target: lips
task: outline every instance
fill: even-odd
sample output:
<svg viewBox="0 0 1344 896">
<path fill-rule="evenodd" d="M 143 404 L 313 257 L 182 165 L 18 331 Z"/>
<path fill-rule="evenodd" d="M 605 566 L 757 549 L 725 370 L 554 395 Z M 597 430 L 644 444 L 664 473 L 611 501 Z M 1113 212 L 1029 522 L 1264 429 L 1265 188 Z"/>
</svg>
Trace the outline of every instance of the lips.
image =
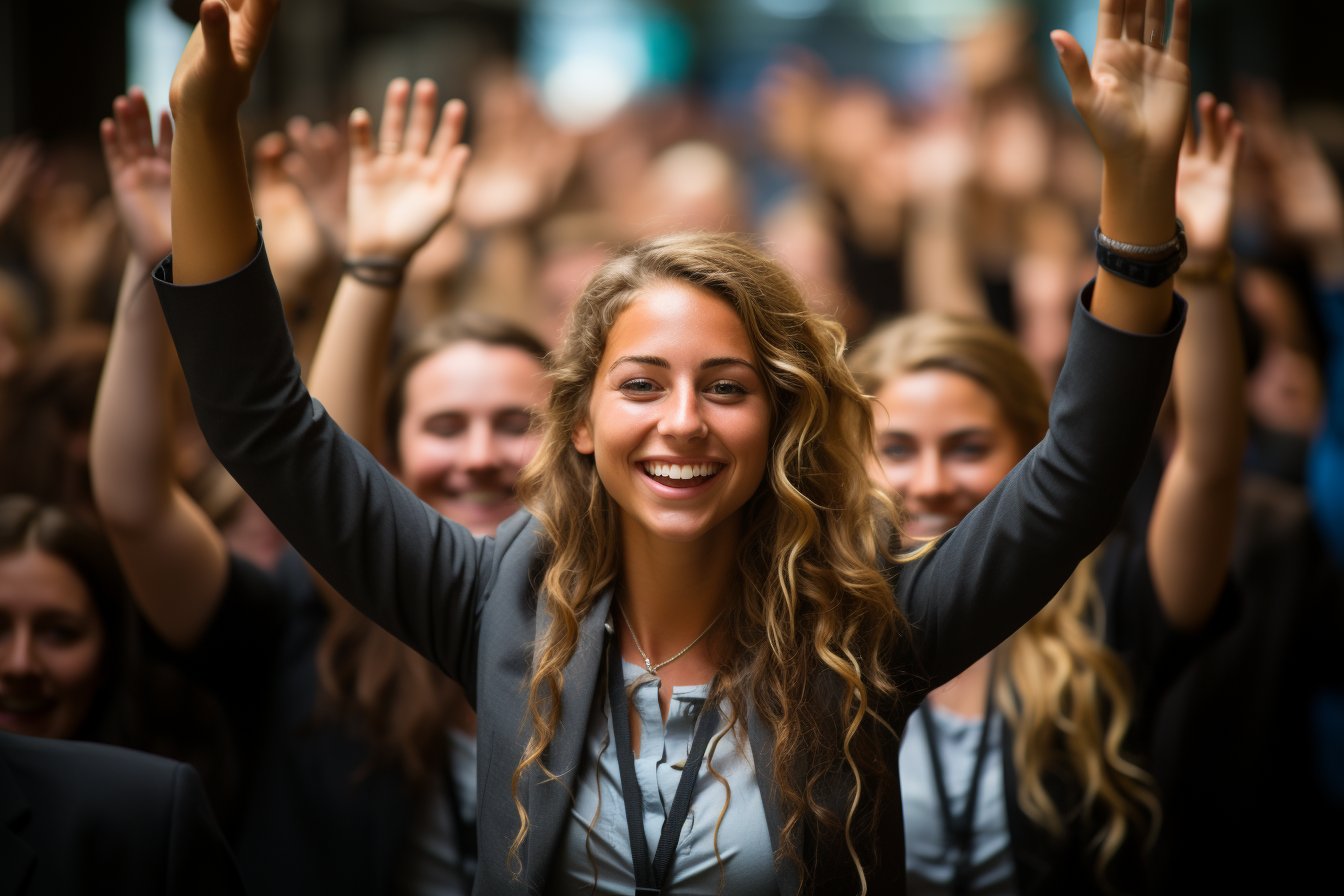
<svg viewBox="0 0 1344 896">
<path fill-rule="evenodd" d="M 25 717 L 39 715 L 50 711 L 55 705 L 56 701 L 52 698 L 40 695 L 6 694 L 0 694 L 0 714 L 19 716 Z"/>
</svg>

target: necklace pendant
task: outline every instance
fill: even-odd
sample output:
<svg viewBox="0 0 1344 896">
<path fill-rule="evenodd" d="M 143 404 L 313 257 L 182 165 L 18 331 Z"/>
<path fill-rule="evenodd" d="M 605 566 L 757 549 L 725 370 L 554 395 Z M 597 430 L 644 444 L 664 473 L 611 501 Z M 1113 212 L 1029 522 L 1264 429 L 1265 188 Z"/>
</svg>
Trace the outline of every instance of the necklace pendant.
<svg viewBox="0 0 1344 896">
<path fill-rule="evenodd" d="M 655 674 L 654 669 L 649 659 L 645 658 L 646 671 L 650 674 Z"/>
</svg>

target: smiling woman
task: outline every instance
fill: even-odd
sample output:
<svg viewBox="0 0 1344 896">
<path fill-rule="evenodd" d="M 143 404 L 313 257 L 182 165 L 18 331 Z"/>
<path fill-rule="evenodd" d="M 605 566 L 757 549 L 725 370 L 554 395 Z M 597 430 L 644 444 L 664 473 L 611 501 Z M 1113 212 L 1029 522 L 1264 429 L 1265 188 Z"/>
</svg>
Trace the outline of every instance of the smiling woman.
<svg viewBox="0 0 1344 896">
<path fill-rule="evenodd" d="M 208 0 L 175 75 L 172 105 L 182 128 L 172 153 L 173 253 L 154 279 L 210 447 L 315 569 L 353 604 L 459 681 L 479 717 L 479 893 L 565 892 L 904 893 L 902 812 L 895 766 L 899 733 L 925 694 L 963 671 L 1033 616 L 1102 537 L 1135 475 L 1160 405 L 1185 310 L 1167 282 L 1131 283 L 1105 270 L 1082 293 L 1071 348 L 1056 394 L 1050 434 L 936 549 L 899 565 L 892 507 L 866 476 L 872 429 L 867 401 L 845 364 L 841 326 L 811 311 L 786 272 L 745 240 L 715 235 L 662 236 L 620 252 L 584 289 L 558 351 L 539 452 L 518 483 L 524 509 L 485 539 L 429 510 L 316 406 L 302 383 L 250 204 L 232 117 L 246 95 L 277 6 L 274 0 Z M 1110 163 L 1101 223 L 1109 237 L 1158 245 L 1173 233 L 1174 166 L 1188 98 L 1188 0 L 1177 2 L 1169 53 L 1138 40 L 1145 15 L 1159 22 L 1166 8 L 1105 0 L 1095 80 L 1075 39 L 1054 34 L 1077 102 Z M 455 137 L 430 142 L 429 115 L 402 160 L 424 165 L 449 192 L 462 168 L 446 152 Z"/>
<path fill-rule="evenodd" d="M 89 739 L 99 733 L 120 683 L 129 602 L 109 547 L 96 530 L 65 513 L 23 496 L 0 497 L 0 728 L 34 736 Z"/>
</svg>

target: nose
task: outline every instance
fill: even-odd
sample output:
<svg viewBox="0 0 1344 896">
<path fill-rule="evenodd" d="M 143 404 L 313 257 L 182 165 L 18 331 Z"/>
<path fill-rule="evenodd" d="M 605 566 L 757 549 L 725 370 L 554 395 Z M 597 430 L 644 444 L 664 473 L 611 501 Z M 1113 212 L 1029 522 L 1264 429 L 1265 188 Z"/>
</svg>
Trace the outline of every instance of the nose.
<svg viewBox="0 0 1344 896">
<path fill-rule="evenodd" d="M 39 671 L 39 664 L 31 630 L 25 627 L 20 627 L 13 630 L 0 644 L 0 675 L 11 678 L 19 678 L 37 675 Z"/>
<path fill-rule="evenodd" d="M 659 433 L 670 438 L 679 439 L 693 439 L 702 438 L 708 433 L 708 427 L 704 417 L 699 393 L 692 387 L 680 387 L 674 389 L 667 399 L 664 408 L 664 413 L 659 422 Z"/>
<path fill-rule="evenodd" d="M 941 455 L 936 451 L 925 451 L 918 456 L 908 487 L 911 496 L 926 500 L 942 497 L 948 493 L 950 486 L 950 479 Z"/>
<path fill-rule="evenodd" d="M 483 471 L 498 468 L 500 464 L 500 453 L 493 428 L 488 420 L 472 421 L 465 434 L 465 441 L 463 445 L 462 467 L 471 471 Z"/>
</svg>

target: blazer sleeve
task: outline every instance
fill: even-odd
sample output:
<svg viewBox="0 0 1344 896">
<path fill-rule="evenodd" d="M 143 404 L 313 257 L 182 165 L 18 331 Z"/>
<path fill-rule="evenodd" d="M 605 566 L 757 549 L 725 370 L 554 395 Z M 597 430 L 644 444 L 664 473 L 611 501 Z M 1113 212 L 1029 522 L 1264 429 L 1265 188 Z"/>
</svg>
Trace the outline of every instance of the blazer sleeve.
<svg viewBox="0 0 1344 896">
<path fill-rule="evenodd" d="M 1139 472 L 1169 382 L 1173 358 L 1185 315 L 1185 301 L 1176 296 L 1168 326 L 1155 336 L 1127 333 L 1100 322 L 1089 310 L 1093 284 L 1086 285 L 1079 296 L 1064 364 L 1051 402 L 1048 433 L 982 502 L 920 559 L 896 566 L 896 595 L 914 630 L 914 649 L 930 688 L 945 683 L 1011 635 L 1055 595 L 1079 562 L 1099 544 L 1116 523 L 1125 496 Z"/>
<path fill-rule="evenodd" d="M 202 432 L 215 455 L 303 557 L 349 602 L 460 681 L 474 699 L 479 615 L 496 568 L 496 540 L 476 538 L 423 503 L 386 470 L 358 441 L 345 434 L 304 387 L 261 238 L 255 255 L 245 267 L 227 279 L 185 287 L 173 284 L 171 255 L 155 271 L 154 280 Z M 517 517 L 501 526 L 501 541 L 522 528 Z"/>
<path fill-rule="evenodd" d="M 239 871 L 208 802 L 198 775 L 190 765 L 178 764 L 172 775 L 168 836 L 166 878 L 168 896 L 242 896 L 245 890 Z"/>
</svg>

